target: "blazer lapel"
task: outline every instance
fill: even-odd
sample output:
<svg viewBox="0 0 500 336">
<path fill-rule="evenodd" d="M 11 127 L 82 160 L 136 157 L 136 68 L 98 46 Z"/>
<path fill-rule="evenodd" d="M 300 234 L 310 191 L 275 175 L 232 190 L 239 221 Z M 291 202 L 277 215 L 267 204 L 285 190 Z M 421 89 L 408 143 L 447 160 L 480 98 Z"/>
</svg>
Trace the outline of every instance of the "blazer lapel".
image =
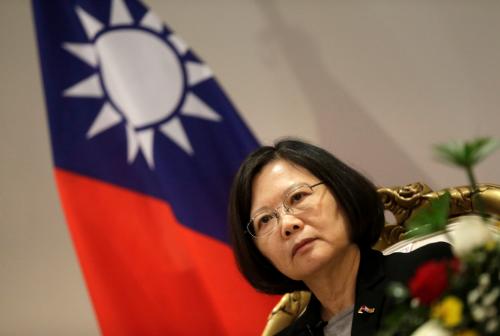
<svg viewBox="0 0 500 336">
<path fill-rule="evenodd" d="M 357 335 L 361 336 L 372 335 L 378 329 L 383 311 L 385 299 L 385 285 L 384 262 L 384 257 L 380 252 L 371 250 L 361 250 L 361 256 L 360 267 L 358 273 L 356 284 L 356 294 L 351 335 Z"/>
</svg>

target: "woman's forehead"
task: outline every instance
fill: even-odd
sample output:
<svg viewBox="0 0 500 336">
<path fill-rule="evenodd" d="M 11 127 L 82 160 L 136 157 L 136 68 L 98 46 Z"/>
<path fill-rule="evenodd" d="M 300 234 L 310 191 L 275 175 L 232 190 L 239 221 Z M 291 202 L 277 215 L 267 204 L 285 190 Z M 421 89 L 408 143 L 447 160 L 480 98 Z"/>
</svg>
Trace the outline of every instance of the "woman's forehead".
<svg viewBox="0 0 500 336">
<path fill-rule="evenodd" d="M 252 184 L 252 211 L 263 206 L 268 206 L 275 202 L 279 202 L 286 192 L 298 184 L 303 183 L 311 184 L 316 182 L 317 178 L 304 168 L 284 160 L 276 160 L 267 164 L 255 177 Z"/>
</svg>

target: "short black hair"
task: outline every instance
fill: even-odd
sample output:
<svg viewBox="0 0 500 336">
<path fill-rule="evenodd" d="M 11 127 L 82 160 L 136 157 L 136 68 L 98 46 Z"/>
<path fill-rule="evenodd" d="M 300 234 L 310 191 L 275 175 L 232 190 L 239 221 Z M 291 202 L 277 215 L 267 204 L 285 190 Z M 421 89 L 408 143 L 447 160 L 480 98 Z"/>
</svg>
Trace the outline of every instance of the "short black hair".
<svg viewBox="0 0 500 336">
<path fill-rule="evenodd" d="M 274 146 L 264 146 L 256 150 L 245 159 L 238 171 L 234 179 L 229 198 L 229 218 L 230 232 L 233 249 L 239 269 L 252 286 L 260 291 L 271 294 L 282 294 L 293 291 L 308 289 L 303 282 L 290 279 L 277 270 L 267 258 L 263 256 L 256 246 L 251 235 L 246 232 L 246 225 L 250 219 L 253 180 L 263 167 L 273 161 L 281 159 L 304 168 L 326 185 L 334 196 L 345 214 L 348 221 L 349 238 L 362 249 L 371 248 L 378 240 L 384 225 L 384 209 L 373 183 L 324 149 L 300 140 L 291 139 L 277 141 Z"/>
</svg>

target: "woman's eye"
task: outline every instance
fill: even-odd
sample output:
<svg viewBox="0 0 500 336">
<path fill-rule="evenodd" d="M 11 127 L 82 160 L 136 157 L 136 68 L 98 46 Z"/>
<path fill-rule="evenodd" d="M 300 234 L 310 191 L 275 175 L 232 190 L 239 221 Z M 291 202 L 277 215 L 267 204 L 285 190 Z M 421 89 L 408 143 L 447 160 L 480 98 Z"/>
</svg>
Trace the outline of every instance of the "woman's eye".
<svg viewBox="0 0 500 336">
<path fill-rule="evenodd" d="M 304 198 L 308 195 L 303 192 L 298 192 L 291 195 L 290 200 L 290 205 L 292 205 L 298 203 L 304 199 Z"/>
<path fill-rule="evenodd" d="M 258 219 L 257 222 L 257 229 L 261 229 L 267 225 L 272 221 L 273 217 L 272 215 L 264 215 Z"/>
<path fill-rule="evenodd" d="M 259 221 L 260 224 L 264 224 L 264 225 L 268 223 L 272 220 L 272 216 L 270 215 L 264 215 Z"/>
</svg>

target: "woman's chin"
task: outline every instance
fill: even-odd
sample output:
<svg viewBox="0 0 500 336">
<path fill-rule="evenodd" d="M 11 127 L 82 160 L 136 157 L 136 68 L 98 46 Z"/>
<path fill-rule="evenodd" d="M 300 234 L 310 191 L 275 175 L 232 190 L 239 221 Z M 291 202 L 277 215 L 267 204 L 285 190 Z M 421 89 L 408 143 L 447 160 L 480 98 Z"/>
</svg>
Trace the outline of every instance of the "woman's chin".
<svg viewBox="0 0 500 336">
<path fill-rule="evenodd" d="M 291 278 L 295 280 L 304 280 L 309 278 L 313 276 L 322 270 L 324 266 L 328 264 L 332 257 L 322 251 L 307 251 L 307 253 L 302 253 L 294 256 L 293 259 L 293 277 L 289 276 Z"/>
</svg>

